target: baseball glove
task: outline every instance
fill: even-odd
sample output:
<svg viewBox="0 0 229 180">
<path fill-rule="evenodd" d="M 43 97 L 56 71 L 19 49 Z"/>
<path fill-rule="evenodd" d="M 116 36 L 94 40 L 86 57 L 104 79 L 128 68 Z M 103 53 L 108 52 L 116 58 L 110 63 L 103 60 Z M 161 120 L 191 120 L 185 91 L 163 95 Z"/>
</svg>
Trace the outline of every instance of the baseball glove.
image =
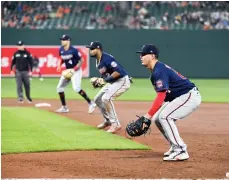
<svg viewBox="0 0 229 180">
<path fill-rule="evenodd" d="M 94 88 L 100 88 L 104 86 L 106 84 L 103 78 L 94 77 L 93 76 L 90 80 L 91 83 Z"/>
<path fill-rule="evenodd" d="M 71 79 L 71 78 L 73 75 L 75 71 L 73 70 L 75 69 L 67 69 L 62 71 L 62 76 L 66 79 Z"/>
<path fill-rule="evenodd" d="M 140 136 L 147 133 L 149 131 L 150 131 L 151 120 L 144 117 L 145 116 L 138 117 L 140 116 L 136 116 L 139 118 L 137 120 L 129 123 L 126 127 L 126 132 L 130 137 L 126 136 L 129 138 Z"/>
</svg>

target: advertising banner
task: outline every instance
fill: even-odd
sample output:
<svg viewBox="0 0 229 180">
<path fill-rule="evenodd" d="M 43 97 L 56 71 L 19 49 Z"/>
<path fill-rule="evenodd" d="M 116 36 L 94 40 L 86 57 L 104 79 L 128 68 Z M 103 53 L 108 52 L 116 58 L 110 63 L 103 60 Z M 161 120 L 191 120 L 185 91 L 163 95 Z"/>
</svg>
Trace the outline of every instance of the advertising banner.
<svg viewBox="0 0 229 180">
<path fill-rule="evenodd" d="M 37 56 L 39 60 L 39 66 L 42 76 L 47 77 L 60 77 L 60 72 L 57 72 L 57 65 L 60 58 L 59 55 L 59 47 L 61 46 L 29 46 L 29 45 L 25 48 L 34 56 L 32 57 Z M 17 46 L 1 46 L 1 75 L 4 77 L 11 76 L 10 72 L 10 68 L 13 54 L 17 51 Z M 73 46 L 81 53 L 83 61 L 82 67 L 83 73 L 83 77 L 89 77 L 89 49 L 84 46 Z M 34 75 L 38 74 L 34 70 L 33 75 Z M 65 65 L 63 63 L 62 68 L 64 69 Z"/>
</svg>

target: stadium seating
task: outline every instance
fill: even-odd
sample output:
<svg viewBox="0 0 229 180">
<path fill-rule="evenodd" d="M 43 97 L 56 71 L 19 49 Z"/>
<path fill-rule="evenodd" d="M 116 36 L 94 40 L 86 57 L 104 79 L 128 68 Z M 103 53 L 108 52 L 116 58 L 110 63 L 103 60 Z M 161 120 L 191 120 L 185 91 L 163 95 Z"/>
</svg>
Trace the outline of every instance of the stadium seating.
<svg viewBox="0 0 229 180">
<path fill-rule="evenodd" d="M 76 1 L 72 2 L 68 1 L 47 2 L 37 1 L 22 1 L 18 2 L 12 1 L 13 2 L 8 1 L 6 2 L 2 1 L 2 27 L 13 28 L 45 29 L 70 29 L 74 28 L 79 29 L 108 29 L 119 28 L 142 29 L 160 29 L 165 30 L 169 29 L 192 30 L 229 29 L 229 2 L 169 2 L 170 1 L 164 2 L 119 2 L 115 1 L 111 2 L 89 1 Z M 124 8 L 122 3 L 126 3 Z"/>
</svg>

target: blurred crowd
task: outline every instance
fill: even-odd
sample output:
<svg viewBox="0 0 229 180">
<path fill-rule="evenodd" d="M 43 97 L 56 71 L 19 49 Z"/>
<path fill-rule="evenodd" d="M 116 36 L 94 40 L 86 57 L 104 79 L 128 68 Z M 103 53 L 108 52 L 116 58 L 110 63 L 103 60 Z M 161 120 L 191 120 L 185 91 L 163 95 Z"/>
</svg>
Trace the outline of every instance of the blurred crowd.
<svg viewBox="0 0 229 180">
<path fill-rule="evenodd" d="M 221 1 L 217 2 L 210 1 L 210 2 L 205 1 L 199 2 L 190 1 L 171 2 L 167 1 L 161 2 L 152 2 L 146 1 L 148 2 L 135 2 L 134 12 L 126 22 L 127 26 L 132 29 L 161 29 L 165 30 L 168 29 L 172 29 L 176 26 L 179 30 L 179 27 L 186 27 L 189 25 L 195 25 L 205 30 L 216 29 L 229 29 L 229 2 L 225 2 Z M 162 14 L 158 17 L 158 14 L 153 11 L 159 12 L 165 6 L 167 7 L 167 11 Z M 180 11 L 180 13 L 177 12 Z"/>
<path fill-rule="evenodd" d="M 73 3 L 56 1 L 33 1 L 21 2 L 2 1 L 2 15 L 1 17 L 2 27 L 17 28 L 40 29 L 48 28 L 65 29 L 73 28 L 82 29 L 111 29 L 118 28 L 141 29 L 159 29 L 163 30 L 172 29 L 188 29 L 188 27 L 197 27 L 196 29 L 210 30 L 213 29 L 229 29 L 229 2 L 221 1 L 216 2 L 212 1 L 208 2 L 208 1 L 197 2 L 191 1 L 181 1 L 177 2 L 173 1 L 133 1 L 91 2 L 71 2 Z"/>
<path fill-rule="evenodd" d="M 53 18 L 63 18 L 67 13 L 68 15 L 71 11 L 71 7 L 70 5 L 62 6 L 52 1 L 41 2 L 37 1 L 31 2 L 14 2 L 8 1 L 6 2 L 2 1 L 2 17 L 1 21 L 2 23 L 2 27 L 19 28 L 40 29 L 46 20 Z"/>
</svg>

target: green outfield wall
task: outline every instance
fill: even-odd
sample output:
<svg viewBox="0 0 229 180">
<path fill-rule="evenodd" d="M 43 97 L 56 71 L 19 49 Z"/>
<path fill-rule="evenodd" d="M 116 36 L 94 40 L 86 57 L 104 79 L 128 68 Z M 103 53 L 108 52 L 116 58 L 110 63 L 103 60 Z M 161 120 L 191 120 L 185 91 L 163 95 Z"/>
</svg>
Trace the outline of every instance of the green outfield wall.
<svg viewBox="0 0 229 180">
<path fill-rule="evenodd" d="M 164 62 L 171 66 L 178 71 L 188 77 L 195 78 L 229 78 L 229 31 L 181 31 L 175 30 L 171 31 L 151 30 L 29 30 L 7 29 L 2 28 L 1 37 L 2 45 L 14 45 L 18 40 L 22 40 L 29 45 L 59 45 L 60 43 L 59 38 L 63 33 L 68 34 L 72 37 L 72 43 L 75 45 L 84 45 L 88 44 L 92 41 L 99 40 L 103 45 L 105 51 L 113 55 L 127 70 L 132 77 L 149 77 L 150 72 L 143 67 L 142 68 L 138 55 L 134 52 L 141 48 L 143 44 L 147 44 L 152 43 L 158 46 L 160 50 L 160 61 Z M 95 68 L 95 63 L 94 59 L 91 59 L 90 68 L 90 76 L 99 75 Z"/>
</svg>

